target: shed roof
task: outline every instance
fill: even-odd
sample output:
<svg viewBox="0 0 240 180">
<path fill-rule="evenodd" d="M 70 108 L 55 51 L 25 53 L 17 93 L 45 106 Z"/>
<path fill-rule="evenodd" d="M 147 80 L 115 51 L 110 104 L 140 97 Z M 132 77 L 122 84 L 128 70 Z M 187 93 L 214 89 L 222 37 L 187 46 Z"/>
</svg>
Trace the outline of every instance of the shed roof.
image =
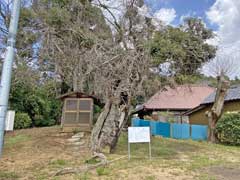
<svg viewBox="0 0 240 180">
<path fill-rule="evenodd" d="M 225 97 L 225 101 L 240 100 L 240 85 L 236 86 L 233 86 L 229 88 Z M 206 98 L 204 100 L 201 104 L 209 104 L 214 102 L 215 101 L 216 91 L 215 91 L 212 93 Z"/>
<path fill-rule="evenodd" d="M 79 91 L 71 91 L 73 92 L 68 92 L 57 97 L 57 99 L 63 99 L 70 96 L 75 95 L 77 95 L 75 96 L 79 98 L 83 97 L 87 97 L 95 99 L 96 99 L 98 98 L 92 95 L 87 94 Z"/>
<path fill-rule="evenodd" d="M 153 96 L 143 105 L 145 109 L 166 110 L 186 110 L 194 108 L 200 105 L 201 102 L 208 96 L 212 93 L 214 92 L 215 88 L 210 87 L 205 85 L 179 85 L 181 86 L 177 86 L 174 88 L 168 87 L 164 90 L 161 90 Z"/>
<path fill-rule="evenodd" d="M 214 92 L 210 94 L 207 98 L 205 98 L 201 104 L 197 107 L 190 110 L 184 113 L 184 115 L 189 115 L 204 108 L 205 107 L 210 104 L 213 104 L 215 100 L 216 93 L 216 89 Z M 240 85 L 236 85 L 238 86 L 233 86 L 229 88 L 225 97 L 225 102 L 228 101 L 233 101 L 240 100 Z"/>
<path fill-rule="evenodd" d="M 66 98 L 70 97 L 74 96 L 72 97 L 76 96 L 76 98 L 92 98 L 94 101 L 94 103 L 100 106 L 103 106 L 103 104 L 100 99 L 101 98 L 96 97 L 95 95 L 91 95 L 78 91 L 71 91 L 73 92 L 68 92 L 57 97 L 57 99 L 64 100 Z"/>
</svg>

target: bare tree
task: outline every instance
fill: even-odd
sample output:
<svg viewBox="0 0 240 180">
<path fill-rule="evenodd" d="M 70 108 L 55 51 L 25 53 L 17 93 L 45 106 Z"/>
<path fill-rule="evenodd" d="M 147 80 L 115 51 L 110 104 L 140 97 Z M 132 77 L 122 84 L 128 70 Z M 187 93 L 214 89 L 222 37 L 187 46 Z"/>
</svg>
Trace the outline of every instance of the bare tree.
<svg viewBox="0 0 240 180">
<path fill-rule="evenodd" d="M 216 125 L 218 121 L 221 117 L 223 112 L 224 104 L 225 97 L 230 86 L 230 83 L 227 77 L 232 75 L 237 72 L 238 66 L 234 65 L 237 61 L 233 58 L 230 58 L 226 55 L 218 55 L 213 61 L 211 65 L 209 65 L 209 69 L 211 69 L 210 73 L 216 76 L 217 76 L 217 86 L 215 98 L 214 103 L 212 107 L 209 111 L 206 112 L 206 116 L 208 117 L 209 125 L 209 130 L 208 139 L 209 141 L 214 143 L 217 141 L 217 137 L 215 131 Z"/>
<path fill-rule="evenodd" d="M 225 76 L 223 71 L 220 76 L 217 77 L 218 83 L 215 99 L 214 103 L 211 109 L 212 110 L 207 111 L 206 114 L 208 118 L 209 124 L 209 129 L 208 140 L 211 142 L 215 143 L 217 140 L 215 131 L 216 125 L 218 121 L 221 117 L 223 112 L 224 104 L 224 100 L 227 93 L 227 91 L 230 85 L 229 81 L 225 79 Z"/>
<path fill-rule="evenodd" d="M 205 70 L 207 73 L 208 74 L 212 76 L 220 76 L 222 72 L 226 76 L 231 77 L 235 75 L 239 72 L 240 69 L 238 61 L 238 57 L 234 55 L 227 55 L 223 53 L 218 53 L 222 50 L 219 50 L 217 55 L 213 60 L 206 65 Z"/>
</svg>

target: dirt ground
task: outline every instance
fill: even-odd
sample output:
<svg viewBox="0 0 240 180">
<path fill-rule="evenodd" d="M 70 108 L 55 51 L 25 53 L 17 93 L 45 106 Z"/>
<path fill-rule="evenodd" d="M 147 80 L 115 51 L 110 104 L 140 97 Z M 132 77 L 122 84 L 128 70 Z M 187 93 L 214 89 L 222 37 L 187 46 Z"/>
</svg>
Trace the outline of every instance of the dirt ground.
<svg viewBox="0 0 240 180">
<path fill-rule="evenodd" d="M 56 172 L 56 169 L 61 168 L 61 166 L 68 164 L 70 165 L 79 164 L 83 163 L 86 158 L 89 154 L 88 149 L 84 148 L 78 151 L 68 145 L 67 139 L 73 135 L 70 133 L 61 133 L 60 127 L 51 127 L 49 128 L 38 128 L 15 131 L 14 133 L 10 133 L 6 135 L 5 147 L 4 148 L 3 156 L 0 162 L 0 180 L 2 175 L 3 177 L 2 179 L 6 178 L 13 179 L 40 179 L 51 178 L 50 176 Z M 9 172 L 5 178 L 4 176 L 4 172 Z"/>
<path fill-rule="evenodd" d="M 116 152 L 108 156 L 109 160 L 119 159 L 105 167 L 101 167 L 82 174 L 71 174 L 60 176 L 53 176 L 56 172 L 64 168 L 73 167 L 79 167 L 85 164 L 86 159 L 90 158 L 90 153 L 87 147 L 76 148 L 69 144 L 68 139 L 74 134 L 68 133 L 61 133 L 60 127 L 48 127 L 46 128 L 37 128 L 21 130 L 6 134 L 5 139 L 4 153 L 0 161 L 0 180 L 18 179 L 25 180 L 41 180 L 50 179 L 54 180 L 97 179 L 126 179 L 137 180 L 141 179 L 150 180 L 173 180 L 208 179 L 231 180 L 240 179 L 240 148 L 236 147 L 231 147 L 220 145 L 210 145 L 205 142 L 184 141 L 159 138 L 157 137 L 152 139 L 152 152 L 153 156 L 152 160 L 147 159 L 148 151 L 147 146 L 143 145 L 136 145 L 132 147 L 133 160 L 128 161 L 127 156 L 127 146 L 126 135 L 120 138 Z"/>
</svg>

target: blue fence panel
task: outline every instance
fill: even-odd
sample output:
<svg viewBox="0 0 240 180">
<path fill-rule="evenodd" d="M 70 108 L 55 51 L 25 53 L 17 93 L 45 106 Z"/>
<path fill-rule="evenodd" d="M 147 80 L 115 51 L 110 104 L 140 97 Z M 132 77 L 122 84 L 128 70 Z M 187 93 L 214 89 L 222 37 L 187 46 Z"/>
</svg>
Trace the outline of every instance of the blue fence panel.
<svg viewBox="0 0 240 180">
<path fill-rule="evenodd" d="M 151 121 L 140 119 L 134 118 L 136 119 L 132 119 L 132 126 L 135 127 L 146 127 L 144 126 L 150 127 L 150 125 Z"/>
<path fill-rule="evenodd" d="M 140 119 L 134 118 L 136 119 L 132 119 L 132 126 L 135 127 L 139 127 L 141 124 L 141 119 Z"/>
<path fill-rule="evenodd" d="M 187 139 L 191 138 L 194 140 L 206 140 L 207 138 L 208 130 L 208 126 L 200 125 L 196 125 L 182 124 L 172 123 L 174 124 L 159 122 L 146 120 L 135 118 L 136 119 L 132 119 L 132 126 L 137 127 L 141 127 L 145 126 L 150 127 L 152 136 L 153 135 L 159 135 L 165 137 L 171 137 L 177 139 Z M 190 126 L 191 128 L 191 134 L 190 131 Z"/>
<path fill-rule="evenodd" d="M 182 129 L 180 124 L 173 123 L 172 125 L 171 123 L 172 129 L 172 137 L 176 139 L 181 139 L 182 135 Z"/>
<path fill-rule="evenodd" d="M 190 137 L 190 125 L 188 124 L 181 124 L 173 123 L 172 126 L 172 137 L 176 139 L 189 139 Z"/>
<path fill-rule="evenodd" d="M 188 124 L 181 124 L 182 126 L 182 139 L 189 139 L 190 137 L 190 125 Z"/>
<path fill-rule="evenodd" d="M 153 135 L 157 135 L 157 123 L 159 122 L 151 121 L 150 124 L 151 134 Z"/>
<path fill-rule="evenodd" d="M 208 130 L 208 126 L 200 125 L 191 125 L 191 136 L 193 140 L 206 140 L 207 138 Z"/>
<path fill-rule="evenodd" d="M 170 127 L 171 127 L 170 123 L 168 123 L 158 122 L 157 125 L 157 135 L 160 135 L 164 137 L 170 137 Z"/>
<path fill-rule="evenodd" d="M 142 127 L 150 127 L 150 122 L 152 121 L 145 120 L 141 120 L 140 125 Z"/>
</svg>

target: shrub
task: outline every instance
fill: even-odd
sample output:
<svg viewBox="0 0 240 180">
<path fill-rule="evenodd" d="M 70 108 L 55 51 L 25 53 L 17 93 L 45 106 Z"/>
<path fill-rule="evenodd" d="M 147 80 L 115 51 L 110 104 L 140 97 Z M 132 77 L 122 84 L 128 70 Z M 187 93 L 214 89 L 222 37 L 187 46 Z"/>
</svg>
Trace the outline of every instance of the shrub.
<svg viewBox="0 0 240 180">
<path fill-rule="evenodd" d="M 31 119 L 27 113 L 23 113 L 17 112 L 15 116 L 14 127 L 14 129 L 20 129 L 27 128 L 31 127 L 32 122 Z"/>
<path fill-rule="evenodd" d="M 219 120 L 217 124 L 216 129 L 217 136 L 220 142 L 223 143 L 233 145 L 240 145 L 240 113 L 234 112 L 230 112 L 232 113 L 227 113 L 223 115 L 223 117 Z"/>
<path fill-rule="evenodd" d="M 10 104 L 10 108 L 15 110 L 16 112 L 27 113 L 32 121 L 32 126 L 48 126 L 55 125 L 61 114 L 61 109 L 62 105 L 61 101 L 56 99 L 56 94 L 55 90 L 58 86 L 55 82 L 50 80 L 46 81 L 42 84 L 38 85 L 34 84 L 34 78 L 30 78 L 36 76 L 32 74 L 27 80 L 24 78 L 16 81 L 17 83 L 12 84 L 11 88 L 10 99 L 9 98 Z M 29 70 L 23 69 L 24 72 Z"/>
<path fill-rule="evenodd" d="M 45 118 L 41 115 L 36 115 L 34 118 L 34 125 L 38 127 L 49 126 L 51 126 L 55 124 L 57 122 L 53 119 L 51 119 L 47 117 Z"/>
</svg>

